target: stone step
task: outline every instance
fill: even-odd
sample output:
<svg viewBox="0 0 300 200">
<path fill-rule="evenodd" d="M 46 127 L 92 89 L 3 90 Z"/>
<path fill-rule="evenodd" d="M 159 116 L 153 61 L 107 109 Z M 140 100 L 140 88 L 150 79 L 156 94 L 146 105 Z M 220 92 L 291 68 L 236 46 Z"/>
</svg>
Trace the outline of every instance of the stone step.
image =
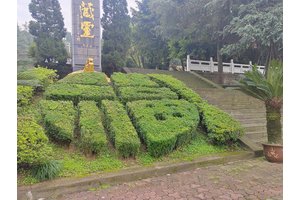
<svg viewBox="0 0 300 200">
<path fill-rule="evenodd" d="M 264 117 L 260 118 L 256 118 L 250 117 L 252 118 L 243 118 L 245 119 L 238 118 L 234 118 L 242 124 L 246 124 L 249 123 L 253 124 L 254 123 L 262 123 L 266 125 L 266 119 Z"/>
<path fill-rule="evenodd" d="M 267 130 L 266 131 L 266 126 L 261 125 L 263 126 L 249 126 L 245 127 L 243 124 L 242 127 L 244 127 L 246 134 L 249 134 L 249 132 L 256 132 L 254 131 L 261 132 L 259 131 L 263 132 L 266 132 Z"/>
</svg>

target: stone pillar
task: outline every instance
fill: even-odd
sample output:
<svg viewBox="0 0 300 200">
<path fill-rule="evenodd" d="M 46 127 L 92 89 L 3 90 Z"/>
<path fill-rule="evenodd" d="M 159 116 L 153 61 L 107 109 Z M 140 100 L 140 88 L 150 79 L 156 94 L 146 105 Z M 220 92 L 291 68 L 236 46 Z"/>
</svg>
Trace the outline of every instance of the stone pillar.
<svg viewBox="0 0 300 200">
<path fill-rule="evenodd" d="M 72 59 L 72 63 L 73 71 L 82 70 L 88 58 L 93 58 L 95 71 L 101 71 L 101 44 L 100 17 L 100 0 L 72 0 Z"/>
<path fill-rule="evenodd" d="M 186 71 L 190 71 L 190 55 L 187 55 L 187 67 Z"/>
<path fill-rule="evenodd" d="M 231 73 L 234 74 L 234 63 L 232 58 L 230 62 Z"/>
<path fill-rule="evenodd" d="M 210 70 L 213 74 L 214 70 L 214 66 L 213 57 L 210 57 Z"/>
</svg>

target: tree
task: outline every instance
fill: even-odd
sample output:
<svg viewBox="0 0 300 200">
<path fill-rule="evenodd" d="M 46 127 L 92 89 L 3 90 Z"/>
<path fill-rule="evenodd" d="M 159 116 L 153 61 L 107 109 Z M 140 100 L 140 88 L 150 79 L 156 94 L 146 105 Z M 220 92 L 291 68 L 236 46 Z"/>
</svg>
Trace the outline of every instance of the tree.
<svg viewBox="0 0 300 200">
<path fill-rule="evenodd" d="M 253 71 L 245 72 L 245 78 L 241 80 L 241 87 L 244 92 L 248 94 L 265 102 L 266 110 L 267 128 L 268 142 L 276 144 L 282 144 L 282 134 L 281 115 L 281 111 L 283 104 L 283 70 L 282 63 L 278 61 L 271 61 L 269 67 L 266 77 L 261 73 L 254 67 Z"/>
<path fill-rule="evenodd" d="M 244 55 L 247 51 L 251 50 L 257 52 L 253 58 L 258 63 L 268 66 L 269 61 L 273 59 L 278 59 L 282 60 L 282 54 L 283 48 L 282 44 L 283 36 L 283 7 L 282 0 L 255 0 L 245 4 L 240 5 L 238 10 L 238 15 L 232 19 L 231 23 L 225 27 L 225 35 L 233 35 L 237 38 L 225 46 L 222 50 L 223 54 L 234 55 L 240 57 Z"/>
<path fill-rule="evenodd" d="M 27 25 L 25 23 L 23 31 L 17 24 L 17 57 L 18 67 L 18 71 L 33 65 L 33 60 L 30 58 L 29 53 L 30 46 L 32 45 L 33 41 L 33 37 L 26 29 Z"/>
<path fill-rule="evenodd" d="M 34 20 L 29 22 L 29 31 L 34 37 L 35 46 L 33 46 L 34 50 L 31 50 L 36 61 L 36 65 L 46 66 L 51 67 L 57 67 L 66 64 L 67 58 L 67 53 L 64 44 L 62 40 L 66 35 L 66 30 L 64 27 L 64 20 L 61 12 L 61 8 L 58 0 L 32 0 L 29 6 L 29 10 Z"/>
<path fill-rule="evenodd" d="M 126 0 L 118 0 L 120 1 L 112 0 L 103 0 L 103 16 L 101 22 L 103 29 L 103 40 L 102 61 L 103 71 L 104 71 L 110 74 L 114 71 L 119 67 L 125 66 L 126 60 L 127 52 L 130 47 L 130 39 L 131 35 L 130 22 L 130 16 L 128 15 L 127 2 Z"/>
<path fill-rule="evenodd" d="M 149 5 L 150 0 L 144 0 L 140 2 L 137 0 L 138 10 L 133 10 L 133 20 L 132 20 L 134 28 L 133 37 L 133 43 L 142 55 L 142 65 L 147 68 L 151 68 L 168 69 L 169 67 L 168 49 L 168 45 L 167 40 L 165 40 L 156 32 L 155 28 L 159 25 L 159 21 L 157 16 L 150 10 Z"/>
</svg>

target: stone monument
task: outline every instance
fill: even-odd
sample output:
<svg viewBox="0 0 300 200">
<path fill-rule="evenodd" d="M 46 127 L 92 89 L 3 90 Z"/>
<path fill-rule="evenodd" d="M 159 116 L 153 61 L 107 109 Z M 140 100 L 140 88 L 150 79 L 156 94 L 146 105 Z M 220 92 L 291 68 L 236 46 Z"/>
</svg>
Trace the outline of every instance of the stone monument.
<svg viewBox="0 0 300 200">
<path fill-rule="evenodd" d="M 72 63 L 73 71 L 83 70 L 85 66 L 87 60 L 91 58 L 93 61 L 95 71 L 101 71 L 101 45 L 100 16 L 100 0 L 72 0 Z"/>
</svg>

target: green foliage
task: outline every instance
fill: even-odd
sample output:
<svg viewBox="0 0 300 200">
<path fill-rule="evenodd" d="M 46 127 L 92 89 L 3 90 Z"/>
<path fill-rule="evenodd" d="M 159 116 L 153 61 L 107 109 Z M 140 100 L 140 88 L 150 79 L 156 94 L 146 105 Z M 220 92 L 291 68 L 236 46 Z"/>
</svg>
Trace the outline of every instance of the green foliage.
<svg viewBox="0 0 300 200">
<path fill-rule="evenodd" d="M 178 98 L 177 94 L 173 92 L 168 88 L 159 88 L 139 87 L 119 87 L 117 90 L 118 95 L 120 99 L 123 103 L 125 103 L 138 100 L 150 100 L 169 99 L 178 99 Z"/>
<path fill-rule="evenodd" d="M 33 61 L 29 56 L 29 48 L 30 46 L 33 42 L 33 36 L 29 33 L 27 29 L 28 29 L 27 24 L 25 24 L 23 29 L 22 31 L 18 25 L 17 28 L 17 65 L 18 71 L 22 70 L 25 68 L 29 67 L 30 65 L 33 66 Z"/>
<path fill-rule="evenodd" d="M 41 90 L 39 91 L 43 90 L 43 86 L 41 85 L 40 81 L 36 80 L 17 80 L 17 85 L 20 86 L 29 86 L 33 88 L 35 89 L 33 90 Z"/>
<path fill-rule="evenodd" d="M 237 139 L 241 137 L 242 136 L 244 131 L 240 124 L 240 123 L 235 120 L 228 114 L 214 106 L 210 105 L 206 103 L 204 103 L 197 105 L 200 107 L 201 113 L 201 121 L 202 125 L 206 131 L 209 139 L 214 143 L 219 145 L 230 144 L 237 142 Z"/>
<path fill-rule="evenodd" d="M 55 141 L 61 143 L 65 143 L 69 144 L 73 139 L 74 124 L 76 115 L 76 112 L 71 101 L 57 101 L 45 100 L 41 100 L 39 103 L 44 124 L 45 127 L 48 135 Z"/>
<path fill-rule="evenodd" d="M 107 79 L 106 81 L 106 76 L 104 73 L 98 72 L 84 72 L 82 73 L 72 73 L 68 75 L 59 81 L 59 83 L 64 83 L 77 84 L 90 85 L 107 86 L 108 84 Z"/>
<path fill-rule="evenodd" d="M 29 86 L 24 86 L 18 85 L 17 88 L 17 103 L 18 107 L 26 106 L 26 105 L 30 104 L 33 94 L 33 88 Z"/>
<path fill-rule="evenodd" d="M 177 93 L 180 99 L 184 99 L 192 103 L 202 103 L 203 101 L 201 97 L 191 89 L 187 87 L 184 83 L 173 77 L 169 75 L 159 74 L 148 74 L 152 79 L 161 85 L 161 86 L 170 88 L 173 91 Z"/>
<path fill-rule="evenodd" d="M 37 67 L 37 68 L 28 69 L 28 70 L 18 73 L 17 78 L 19 80 L 31 80 L 33 85 L 33 80 L 34 82 L 34 84 L 40 84 L 42 85 L 44 89 L 56 81 L 58 77 L 56 73 L 56 70 L 49 69 L 41 67 Z"/>
<path fill-rule="evenodd" d="M 165 100 L 144 101 L 146 100 L 137 101 L 128 103 L 127 106 L 129 111 L 129 115 L 131 118 L 142 140 L 146 143 L 148 151 L 152 156 L 157 157 L 170 153 L 175 148 L 177 148 L 191 141 L 194 136 L 197 127 L 199 122 L 199 115 L 197 110 L 195 106 L 187 101 L 181 100 L 169 100 L 163 99 Z"/>
<path fill-rule="evenodd" d="M 171 76 L 158 74 L 150 74 L 148 75 L 160 84 L 160 85 L 168 87 L 173 91 L 178 94 L 179 98 L 184 99 L 196 105 L 198 109 L 200 116 L 202 125 L 207 129 L 208 136 L 214 143 L 221 144 L 229 144 L 233 142 L 236 142 L 238 137 L 239 137 L 243 134 L 243 130 L 240 124 L 229 115 L 216 107 L 209 105 L 196 93 L 192 90 L 188 88 L 184 83 L 176 79 Z"/>
<path fill-rule="evenodd" d="M 127 0 L 121 0 L 117 1 L 113 0 L 103 0 L 103 16 L 101 19 L 101 24 L 103 28 L 103 44 L 102 57 L 103 55 L 102 61 L 103 71 L 112 72 L 108 70 L 112 70 L 116 68 L 125 66 L 127 52 L 130 47 L 130 37 L 131 33 L 130 26 L 130 17 L 128 13 L 127 4 Z"/>
<path fill-rule="evenodd" d="M 107 143 L 106 136 L 103 125 L 102 124 L 100 112 L 96 104 L 96 102 L 88 101 L 81 101 L 78 106 L 79 106 L 79 114 L 80 118 L 79 122 L 80 132 L 81 137 L 80 138 L 80 145 L 79 143 L 80 148 L 89 153 L 91 152 L 94 153 L 100 153 L 106 150 L 107 150 Z"/>
<path fill-rule="evenodd" d="M 32 175 L 35 179 L 39 180 L 39 181 L 52 179 L 58 176 L 59 172 L 62 170 L 62 166 L 61 162 L 55 161 L 49 161 L 47 162 L 42 164 L 34 167 L 32 169 Z"/>
<path fill-rule="evenodd" d="M 153 81 L 146 75 L 135 73 L 126 74 L 120 73 L 115 73 L 111 76 L 111 80 L 113 83 L 114 87 L 132 86 L 136 86 L 153 87 L 159 87 L 159 85 Z"/>
<path fill-rule="evenodd" d="M 23 165 L 35 166 L 40 165 L 50 160 L 53 153 L 51 148 L 48 144 L 48 139 L 44 132 L 43 128 L 39 125 L 31 118 L 18 118 L 17 131 L 17 161 L 18 165 Z"/>
<path fill-rule="evenodd" d="M 29 22 L 29 32 L 35 37 L 34 40 L 36 45 L 33 48 L 32 52 L 37 64 L 45 66 L 51 67 L 59 65 L 64 65 L 67 60 L 67 53 L 64 44 L 62 40 L 66 35 L 66 30 L 64 27 L 64 23 L 60 5 L 58 0 L 47 1 L 37 0 L 32 0 L 29 6 L 29 10 L 34 20 Z"/>
<path fill-rule="evenodd" d="M 95 101 L 99 103 L 104 99 L 108 99 L 112 100 L 115 99 L 115 94 L 112 87 L 108 86 L 100 86 L 88 85 L 70 84 L 66 84 L 62 83 L 60 84 L 54 84 L 48 87 L 48 88 L 45 93 L 46 99 L 57 100 L 62 100 L 73 101 L 76 106 L 80 102 L 78 101 L 86 100 L 90 100 Z"/>
<path fill-rule="evenodd" d="M 104 113 L 105 117 L 105 126 L 108 131 L 109 137 L 111 141 L 120 155 L 126 158 L 131 156 L 134 157 L 136 156 L 139 150 L 140 146 L 140 141 L 136 132 L 130 120 L 124 107 L 121 103 L 117 101 L 113 101 L 103 100 L 102 103 L 102 109 Z"/>
</svg>

